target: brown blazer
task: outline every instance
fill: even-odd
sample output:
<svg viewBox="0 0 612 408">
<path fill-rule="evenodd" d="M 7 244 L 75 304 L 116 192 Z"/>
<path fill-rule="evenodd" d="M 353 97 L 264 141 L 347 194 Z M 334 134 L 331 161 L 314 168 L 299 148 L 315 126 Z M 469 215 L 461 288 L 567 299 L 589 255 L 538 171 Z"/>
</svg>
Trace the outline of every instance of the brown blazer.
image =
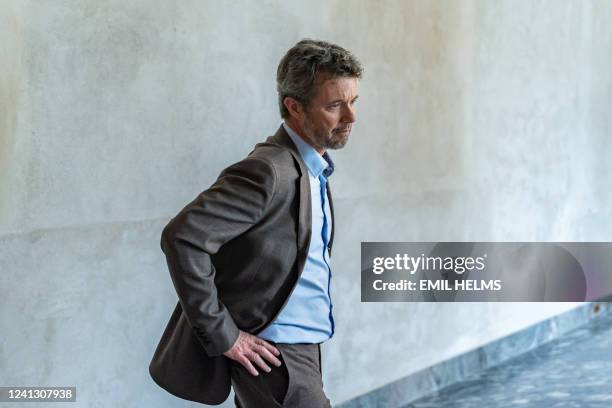
<svg viewBox="0 0 612 408">
<path fill-rule="evenodd" d="M 149 367 L 150 374 L 158 385 L 178 397 L 208 404 L 219 404 L 227 399 L 231 386 L 228 358 L 222 355 L 237 339 L 239 329 L 254 334 L 259 333 L 274 320 L 286 303 L 301 274 L 307 257 L 311 233 L 311 204 L 309 179 L 307 169 L 295 145 L 281 125 L 275 135 L 258 144 L 245 159 L 226 168 L 211 187 L 201 193 L 172 219 L 162 232 L 161 244 L 179 300 L 157 347 Z M 333 205 L 328 187 L 328 195 L 333 221 Z M 333 229 L 328 249 L 330 253 L 333 240 Z"/>
</svg>

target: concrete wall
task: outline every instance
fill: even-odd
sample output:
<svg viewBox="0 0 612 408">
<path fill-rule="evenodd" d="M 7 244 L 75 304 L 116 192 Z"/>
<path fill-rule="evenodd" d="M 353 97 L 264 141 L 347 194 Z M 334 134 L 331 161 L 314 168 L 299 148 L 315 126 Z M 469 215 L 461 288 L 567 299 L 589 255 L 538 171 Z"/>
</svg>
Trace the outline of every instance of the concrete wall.
<svg viewBox="0 0 612 408">
<path fill-rule="evenodd" d="M 205 1 L 40 1 L 5 0 L 0 4 L 0 368 L 0 385 L 77 385 L 78 403 L 70 407 L 192 407 L 160 390 L 148 377 L 147 366 L 176 299 L 159 245 L 159 235 L 167 220 L 215 179 L 221 169 L 244 156 L 256 142 L 273 133 L 279 125 L 274 79 L 276 65 L 286 49 L 305 36 L 330 40 L 353 50 L 365 65 L 357 122 L 346 149 L 332 153 L 338 168 L 332 179 L 338 218 L 333 265 L 333 299 L 338 334 L 323 347 L 324 384 L 335 404 L 575 306 L 571 304 L 360 304 L 359 250 L 361 241 L 453 241 L 609 241 L 612 236 L 610 174 L 612 119 L 608 112 L 612 102 L 612 3 L 568 1 L 399 1 L 227 2 Z"/>
</svg>

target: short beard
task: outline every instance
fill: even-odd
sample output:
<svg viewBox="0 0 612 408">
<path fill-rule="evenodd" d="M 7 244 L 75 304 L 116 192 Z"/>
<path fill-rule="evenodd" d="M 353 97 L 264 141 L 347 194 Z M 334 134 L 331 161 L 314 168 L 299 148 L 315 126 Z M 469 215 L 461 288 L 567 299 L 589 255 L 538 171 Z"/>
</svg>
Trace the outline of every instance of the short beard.
<svg viewBox="0 0 612 408">
<path fill-rule="evenodd" d="M 314 129 L 309 126 L 310 122 L 306 119 L 303 129 L 309 139 L 316 145 L 315 148 L 322 150 L 326 150 L 328 149 L 335 150 L 343 148 L 347 143 L 350 132 L 346 134 L 332 132 L 331 137 L 326 134 L 323 135 L 319 133 Z"/>
<path fill-rule="evenodd" d="M 350 135 L 350 132 L 345 134 L 339 133 L 333 133 L 332 131 L 332 135 L 331 139 L 326 140 L 327 144 L 326 148 L 334 150 L 343 148 L 346 144 L 348 140 L 348 136 Z"/>
</svg>

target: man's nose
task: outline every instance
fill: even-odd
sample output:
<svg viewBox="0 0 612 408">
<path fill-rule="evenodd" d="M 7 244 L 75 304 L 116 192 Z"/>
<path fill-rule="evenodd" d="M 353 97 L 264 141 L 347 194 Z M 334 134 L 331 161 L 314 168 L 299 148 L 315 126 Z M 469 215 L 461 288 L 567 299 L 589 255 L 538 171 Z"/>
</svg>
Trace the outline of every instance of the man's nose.
<svg viewBox="0 0 612 408">
<path fill-rule="evenodd" d="M 356 114 L 355 109 L 352 105 L 347 105 L 343 113 L 343 122 L 348 123 L 354 123 L 356 120 Z"/>
</svg>

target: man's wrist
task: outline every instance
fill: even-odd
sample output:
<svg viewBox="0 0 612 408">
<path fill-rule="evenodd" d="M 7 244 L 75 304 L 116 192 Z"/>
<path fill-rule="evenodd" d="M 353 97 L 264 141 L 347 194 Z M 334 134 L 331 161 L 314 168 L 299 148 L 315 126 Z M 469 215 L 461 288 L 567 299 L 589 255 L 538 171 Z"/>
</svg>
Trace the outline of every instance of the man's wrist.
<svg viewBox="0 0 612 408">
<path fill-rule="evenodd" d="M 221 355 L 230 350 L 238 339 L 240 330 L 230 318 L 228 322 L 224 322 L 222 331 L 209 340 L 204 346 L 207 353 L 210 357 Z"/>
</svg>

